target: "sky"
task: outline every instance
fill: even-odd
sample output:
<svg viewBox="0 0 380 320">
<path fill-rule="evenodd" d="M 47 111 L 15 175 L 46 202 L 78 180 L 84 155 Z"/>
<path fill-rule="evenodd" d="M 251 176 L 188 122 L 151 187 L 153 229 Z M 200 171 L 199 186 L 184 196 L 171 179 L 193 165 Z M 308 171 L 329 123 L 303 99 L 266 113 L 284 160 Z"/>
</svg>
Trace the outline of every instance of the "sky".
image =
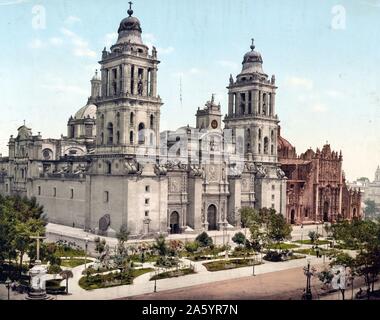
<svg viewBox="0 0 380 320">
<path fill-rule="evenodd" d="M 310 148 L 322 148 L 327 141 L 335 151 L 343 151 L 345 176 L 351 181 L 364 175 L 372 180 L 380 160 L 380 0 L 323 0 L 319 1 L 293 0 L 134 0 L 134 15 L 140 19 L 143 31 L 143 40 L 149 46 L 156 46 L 161 61 L 158 77 L 158 91 L 164 103 L 161 114 L 161 130 L 174 129 L 188 124 L 194 126 L 196 109 L 204 106 L 214 93 L 222 105 L 223 114 L 227 113 L 227 88 L 230 74 L 235 76 L 240 72 L 244 54 L 250 50 L 251 38 L 255 39 L 256 50 L 263 54 L 264 70 L 269 76 L 275 74 L 278 87 L 276 109 L 281 122 L 281 134 L 296 147 L 299 154 Z M 0 111 L 0 153 L 7 155 L 7 143 L 11 134 L 16 135 L 18 127 L 25 121 L 35 135 L 40 131 L 44 138 L 58 138 L 67 131 L 66 126 L 68 118 L 85 105 L 90 94 L 90 81 L 98 65 L 104 46 L 110 47 L 115 41 L 120 21 L 127 16 L 128 2 L 119 0 L 0 0 Z"/>
</svg>

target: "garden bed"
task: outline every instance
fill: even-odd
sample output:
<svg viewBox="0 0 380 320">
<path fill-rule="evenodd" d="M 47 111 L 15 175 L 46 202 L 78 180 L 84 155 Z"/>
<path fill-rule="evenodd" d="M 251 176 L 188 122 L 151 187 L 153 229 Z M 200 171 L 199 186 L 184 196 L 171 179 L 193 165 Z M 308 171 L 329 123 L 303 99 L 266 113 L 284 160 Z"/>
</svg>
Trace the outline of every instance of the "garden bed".
<svg viewBox="0 0 380 320">
<path fill-rule="evenodd" d="M 216 261 L 208 263 L 204 263 L 203 266 L 205 266 L 208 271 L 213 272 L 218 271 L 227 270 L 245 267 L 249 267 L 254 265 L 258 265 L 262 264 L 258 261 L 251 259 L 233 259 L 229 260 L 224 260 Z"/>
<path fill-rule="evenodd" d="M 295 244 L 284 243 L 281 243 L 277 244 L 272 244 L 267 247 L 269 249 L 286 250 L 292 249 L 299 248 L 299 245 Z"/>
<path fill-rule="evenodd" d="M 65 259 L 61 260 L 61 266 L 64 267 L 73 268 L 77 267 L 86 263 L 90 263 L 94 262 L 92 260 L 78 259 L 73 258 L 71 259 Z"/>
<path fill-rule="evenodd" d="M 169 278 L 179 277 L 184 276 L 191 274 L 195 274 L 196 273 L 193 268 L 185 268 L 187 269 L 182 269 L 165 272 L 154 276 L 150 279 L 150 281 L 155 280 L 159 280 Z"/>
<path fill-rule="evenodd" d="M 298 240 L 293 242 L 296 242 L 294 243 L 309 245 L 328 245 L 332 242 L 331 241 L 325 240 L 319 240 L 314 243 L 310 240 Z"/>
<path fill-rule="evenodd" d="M 103 288 L 107 288 L 119 286 L 124 285 L 129 285 L 133 283 L 133 280 L 139 276 L 153 271 L 153 268 L 146 268 L 144 269 L 135 269 L 131 270 L 129 274 L 122 274 L 118 272 L 106 274 L 107 275 L 102 275 L 88 276 L 90 277 L 85 276 L 80 279 L 79 282 L 80 287 L 86 290 L 93 290 Z"/>
</svg>

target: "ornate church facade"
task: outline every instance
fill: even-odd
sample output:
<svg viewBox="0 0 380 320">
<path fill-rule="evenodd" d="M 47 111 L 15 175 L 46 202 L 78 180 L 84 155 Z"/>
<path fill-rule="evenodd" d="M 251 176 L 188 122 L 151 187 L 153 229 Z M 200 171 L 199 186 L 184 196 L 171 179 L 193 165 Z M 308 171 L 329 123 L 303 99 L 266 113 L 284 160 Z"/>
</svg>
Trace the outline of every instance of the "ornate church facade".
<svg viewBox="0 0 380 320">
<path fill-rule="evenodd" d="M 318 147 L 316 151 L 310 149 L 297 157 L 296 149 L 285 139 L 279 135 L 278 153 L 281 166 L 287 177 L 287 199 L 286 214 L 288 222 L 292 224 L 303 224 L 319 222 L 334 222 L 340 219 L 362 218 L 361 205 L 361 199 L 362 195 L 360 190 L 351 190 L 346 183 L 344 172 L 342 167 L 343 161 L 342 151 L 339 153 L 332 150 L 329 144 L 324 145 L 321 151 Z"/>
<path fill-rule="evenodd" d="M 251 50 L 244 56 L 242 72 L 234 79 L 231 75 L 228 87 L 229 102 L 227 115 L 223 118 L 220 104 L 216 103 L 213 96 L 203 108 L 198 108 L 195 127 L 182 127 L 177 130 L 160 132 L 160 116 L 163 103 L 157 91 L 158 71 L 159 62 L 156 47 L 151 50 L 143 43 L 141 24 L 130 9 L 127 17 L 120 23 L 117 42 L 108 50 L 104 49 L 102 53 L 100 76 L 97 72 L 91 81 L 91 95 L 86 105 L 70 118 L 67 125 L 67 135 L 58 139 L 43 139 L 41 135 L 33 135 L 31 129 L 24 125 L 18 129 L 18 135 L 9 139 L 9 157 L 0 157 L 0 194 L 35 197 L 44 207 L 49 222 L 81 228 L 99 234 L 112 236 L 125 224 L 133 237 L 138 238 L 160 233 L 198 232 L 202 230 L 221 230 L 241 227 L 239 209 L 243 207 L 272 208 L 285 216 L 291 210 L 289 184 L 295 178 L 280 155 L 282 139 L 279 134 L 279 121 L 276 111 L 276 81 L 273 75 L 270 79 L 263 69 L 263 60 L 252 42 Z M 304 207 L 297 207 L 293 222 L 297 222 Z M 342 207 L 334 201 L 331 206 L 336 214 Z M 325 214 L 314 204 L 319 216 Z M 342 181 L 337 178 L 342 189 Z"/>
</svg>

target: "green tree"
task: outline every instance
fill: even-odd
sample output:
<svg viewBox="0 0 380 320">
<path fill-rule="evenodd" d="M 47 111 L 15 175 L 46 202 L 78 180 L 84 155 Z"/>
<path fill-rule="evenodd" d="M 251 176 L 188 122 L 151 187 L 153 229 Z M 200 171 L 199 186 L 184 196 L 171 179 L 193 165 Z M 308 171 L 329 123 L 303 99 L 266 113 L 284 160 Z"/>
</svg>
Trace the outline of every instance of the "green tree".
<svg viewBox="0 0 380 320">
<path fill-rule="evenodd" d="M 377 211 L 376 205 L 375 201 L 367 199 L 364 203 L 365 203 L 365 208 L 364 210 L 365 218 L 369 218 L 370 219 L 375 218 Z"/>
<path fill-rule="evenodd" d="M 11 259 L 19 258 L 19 268 L 21 273 L 24 254 L 27 252 L 31 245 L 35 245 L 35 242 L 30 237 L 38 234 L 43 236 L 45 233 L 46 220 L 43 214 L 43 207 L 38 205 L 36 198 L 29 199 L 18 196 L 12 197 L 0 197 L 0 262 L 4 262 L 7 258 L 10 263 Z"/>
<path fill-rule="evenodd" d="M 169 249 L 168 251 L 168 247 L 166 243 L 166 239 L 164 235 L 163 236 L 162 234 L 157 237 L 156 236 L 155 242 L 153 245 L 153 247 L 158 253 L 163 258 L 167 256 Z"/>
<path fill-rule="evenodd" d="M 312 244 L 316 244 L 318 242 L 320 235 L 315 231 L 310 231 L 308 234 L 309 237 Z"/>
<path fill-rule="evenodd" d="M 205 232 L 203 232 L 196 237 L 196 241 L 200 244 L 201 247 L 209 247 L 213 245 L 213 241 L 211 237 Z"/>
<path fill-rule="evenodd" d="M 269 223 L 267 226 L 267 234 L 269 239 L 277 243 L 277 244 L 285 240 L 287 240 L 291 239 L 292 227 L 291 225 L 287 223 L 285 218 L 283 215 L 275 213 L 276 212 L 271 212 L 270 214 Z"/>
<path fill-rule="evenodd" d="M 236 233 L 233 237 L 232 240 L 232 241 L 238 245 L 239 246 L 240 246 L 244 245 L 246 241 L 246 236 L 241 232 Z"/>
</svg>

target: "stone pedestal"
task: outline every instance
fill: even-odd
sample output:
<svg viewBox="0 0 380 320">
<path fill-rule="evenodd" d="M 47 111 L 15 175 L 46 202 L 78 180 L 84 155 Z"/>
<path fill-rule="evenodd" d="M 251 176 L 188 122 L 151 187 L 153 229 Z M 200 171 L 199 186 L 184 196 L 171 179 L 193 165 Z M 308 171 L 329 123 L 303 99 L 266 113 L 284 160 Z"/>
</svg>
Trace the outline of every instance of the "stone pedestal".
<svg viewBox="0 0 380 320">
<path fill-rule="evenodd" d="M 25 298 L 28 300 L 47 300 L 51 298 L 46 294 L 46 281 L 47 269 L 46 267 L 41 265 L 41 261 L 36 261 L 35 265 L 29 272 L 31 279 L 31 287 L 27 297 Z"/>
</svg>

